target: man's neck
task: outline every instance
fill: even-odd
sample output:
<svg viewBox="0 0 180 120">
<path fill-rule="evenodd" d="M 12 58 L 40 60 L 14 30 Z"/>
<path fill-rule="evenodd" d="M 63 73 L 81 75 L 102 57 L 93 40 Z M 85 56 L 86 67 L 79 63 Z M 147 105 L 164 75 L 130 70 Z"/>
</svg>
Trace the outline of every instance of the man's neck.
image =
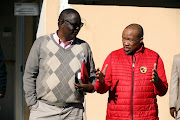
<svg viewBox="0 0 180 120">
<path fill-rule="evenodd" d="M 66 39 L 59 30 L 58 32 L 57 30 L 57 34 L 61 41 L 62 42 L 65 44 L 70 41 L 70 39 Z"/>
<path fill-rule="evenodd" d="M 139 49 L 136 50 L 132 55 L 133 55 L 137 52 L 142 48 L 143 44 L 141 44 L 139 48 Z"/>
</svg>

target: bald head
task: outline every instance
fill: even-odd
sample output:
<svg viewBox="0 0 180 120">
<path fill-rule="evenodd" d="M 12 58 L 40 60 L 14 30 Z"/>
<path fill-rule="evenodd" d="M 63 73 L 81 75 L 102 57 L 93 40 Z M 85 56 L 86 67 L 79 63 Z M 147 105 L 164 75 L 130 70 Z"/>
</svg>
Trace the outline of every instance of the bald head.
<svg viewBox="0 0 180 120">
<path fill-rule="evenodd" d="M 124 50 L 127 55 L 132 55 L 138 50 L 141 48 L 143 41 L 143 28 L 138 24 L 131 24 L 127 26 L 124 30 L 122 34 L 122 39 Z"/>
<path fill-rule="evenodd" d="M 138 34 L 138 36 L 136 36 L 140 38 L 143 37 L 144 34 L 142 26 L 138 24 L 132 24 L 128 25 L 125 29 L 133 29 L 137 30 Z"/>
</svg>

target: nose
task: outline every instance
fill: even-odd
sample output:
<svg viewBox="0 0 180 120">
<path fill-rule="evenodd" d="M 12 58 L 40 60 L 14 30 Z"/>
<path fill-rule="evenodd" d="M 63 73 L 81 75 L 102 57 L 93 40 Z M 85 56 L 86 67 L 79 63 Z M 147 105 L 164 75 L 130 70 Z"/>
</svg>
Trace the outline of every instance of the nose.
<svg viewBox="0 0 180 120">
<path fill-rule="evenodd" d="M 125 39 L 121 40 L 123 41 L 123 45 L 129 45 L 129 41 Z"/>
<path fill-rule="evenodd" d="M 80 30 L 80 26 L 76 26 L 76 29 L 79 30 Z"/>
</svg>

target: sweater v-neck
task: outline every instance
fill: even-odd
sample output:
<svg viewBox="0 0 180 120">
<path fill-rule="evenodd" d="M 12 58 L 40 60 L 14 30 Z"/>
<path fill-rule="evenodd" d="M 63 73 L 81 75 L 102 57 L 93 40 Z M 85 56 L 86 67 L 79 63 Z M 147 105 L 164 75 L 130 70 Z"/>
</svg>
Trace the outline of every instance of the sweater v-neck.
<svg viewBox="0 0 180 120">
<path fill-rule="evenodd" d="M 50 37 L 55 44 L 61 49 L 65 51 L 66 51 L 70 50 L 73 46 L 73 43 L 77 40 L 75 39 L 71 45 L 67 48 L 66 49 L 59 45 L 55 40 L 53 36 L 53 32 L 51 35 L 50 33 Z"/>
</svg>

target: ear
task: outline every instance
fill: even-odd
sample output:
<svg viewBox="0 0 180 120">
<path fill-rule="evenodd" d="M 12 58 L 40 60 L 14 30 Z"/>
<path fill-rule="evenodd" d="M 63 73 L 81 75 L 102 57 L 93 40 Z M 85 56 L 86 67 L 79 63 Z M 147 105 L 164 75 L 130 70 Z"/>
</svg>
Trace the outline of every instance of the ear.
<svg viewBox="0 0 180 120">
<path fill-rule="evenodd" d="M 61 21 L 58 21 L 58 26 L 62 28 L 64 28 L 64 23 L 61 19 Z"/>
<path fill-rule="evenodd" d="M 64 24 L 61 24 L 61 28 L 63 29 L 64 28 Z"/>
<path fill-rule="evenodd" d="M 140 43 L 143 43 L 143 37 L 140 38 Z"/>
</svg>

